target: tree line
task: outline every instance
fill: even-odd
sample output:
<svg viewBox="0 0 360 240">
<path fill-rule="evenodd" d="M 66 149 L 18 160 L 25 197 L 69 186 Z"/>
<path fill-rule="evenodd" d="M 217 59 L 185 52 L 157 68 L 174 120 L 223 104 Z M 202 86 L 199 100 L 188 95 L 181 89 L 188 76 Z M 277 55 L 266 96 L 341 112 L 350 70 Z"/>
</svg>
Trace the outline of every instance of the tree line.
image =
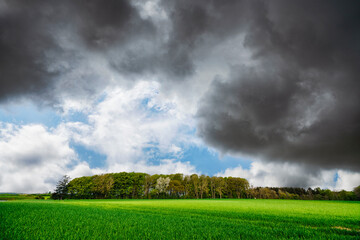
<svg viewBox="0 0 360 240">
<path fill-rule="evenodd" d="M 251 187 L 249 183 L 246 179 L 237 177 L 223 177 L 200 175 L 195 174 L 189 175 L 184 175 L 179 173 L 166 175 L 160 174 L 151 175 L 144 173 L 124 172 L 112 173 L 90 176 L 81 177 L 70 180 L 70 176 L 64 176 L 58 183 L 55 190 L 52 194 L 52 199 L 165 199 L 163 198 L 175 199 L 232 198 L 248 198 L 271 199 L 297 199 L 320 200 L 360 200 L 360 187 L 352 191 L 340 191 L 338 192 L 327 189 L 314 188 L 316 189 L 290 188 L 285 187 L 279 188 L 257 187 Z"/>
</svg>

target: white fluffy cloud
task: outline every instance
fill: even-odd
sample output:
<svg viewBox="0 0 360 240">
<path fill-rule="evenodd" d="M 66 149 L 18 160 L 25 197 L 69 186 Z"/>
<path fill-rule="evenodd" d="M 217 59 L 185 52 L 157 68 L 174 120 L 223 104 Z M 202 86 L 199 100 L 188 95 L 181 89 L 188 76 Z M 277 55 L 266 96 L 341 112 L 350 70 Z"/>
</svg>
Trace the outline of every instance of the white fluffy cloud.
<svg viewBox="0 0 360 240">
<path fill-rule="evenodd" d="M 300 165 L 285 163 L 269 163 L 256 160 L 252 163 L 249 169 L 245 169 L 240 166 L 233 168 L 229 168 L 224 171 L 217 174 L 219 176 L 233 176 L 246 178 L 254 187 L 260 186 L 275 187 L 303 187 L 305 188 L 310 187 L 314 188 L 316 187 L 333 189 L 334 190 L 353 190 L 354 187 L 360 185 L 360 174 L 341 170 L 325 170 L 309 172 L 307 168 Z M 336 173 L 338 177 L 336 178 Z"/>
<path fill-rule="evenodd" d="M 353 188 L 360 185 L 360 173 L 346 171 L 342 170 L 337 171 L 338 177 L 336 184 L 335 189 L 340 189 L 353 190 Z"/>
<path fill-rule="evenodd" d="M 0 167 L 1 171 L 0 178 L 0 192 L 44 192 L 52 190 L 57 180 L 63 175 L 77 167 L 77 164 L 85 164 L 79 163 L 76 157 L 76 153 L 69 147 L 69 139 L 55 129 L 48 129 L 42 125 L 36 124 L 19 126 L 12 124 L 6 124 L 0 123 Z"/>
<path fill-rule="evenodd" d="M 193 134 L 194 124 L 193 120 L 191 116 L 179 110 L 176 100 L 165 97 L 159 93 L 160 85 L 156 82 L 139 82 L 134 87 L 129 89 L 117 88 L 107 90 L 104 99 L 100 102 L 94 105 L 88 117 L 88 123 L 78 122 L 69 122 L 61 126 L 62 132 L 67 132 L 72 139 L 77 143 L 99 152 L 107 156 L 104 172 L 129 171 L 137 171 L 151 173 L 171 173 L 175 172 L 190 173 L 195 172 L 195 167 L 188 162 L 183 162 L 179 161 L 183 151 L 182 146 L 188 144 L 195 144 L 196 140 Z M 150 161 L 156 154 L 156 163 Z"/>
</svg>

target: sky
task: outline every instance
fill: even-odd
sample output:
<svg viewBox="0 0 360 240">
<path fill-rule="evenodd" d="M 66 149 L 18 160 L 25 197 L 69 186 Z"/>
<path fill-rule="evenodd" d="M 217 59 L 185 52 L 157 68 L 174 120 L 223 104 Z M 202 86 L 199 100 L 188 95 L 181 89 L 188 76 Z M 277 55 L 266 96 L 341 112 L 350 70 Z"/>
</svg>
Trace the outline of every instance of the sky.
<svg viewBox="0 0 360 240">
<path fill-rule="evenodd" d="M 214 176 L 230 176 L 247 178 L 252 186 L 287 187 L 318 187 L 336 190 L 351 190 L 360 183 L 360 3 L 353 1 L 228 0 L 181 0 L 107 0 L 62 0 L 0 0 L 0 192 L 19 192 L 28 193 L 52 191 L 57 181 L 66 174 L 72 178 L 112 172 L 145 172 L 150 174 L 193 173 Z"/>
</svg>

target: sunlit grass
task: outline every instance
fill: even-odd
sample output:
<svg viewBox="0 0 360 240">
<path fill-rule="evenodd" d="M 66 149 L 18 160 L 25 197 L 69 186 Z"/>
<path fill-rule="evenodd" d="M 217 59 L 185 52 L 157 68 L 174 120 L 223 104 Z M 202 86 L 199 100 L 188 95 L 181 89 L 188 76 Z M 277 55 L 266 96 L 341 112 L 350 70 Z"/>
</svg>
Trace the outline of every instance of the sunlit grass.
<svg viewBox="0 0 360 240">
<path fill-rule="evenodd" d="M 49 199 L 50 198 L 50 194 L 0 194 L 0 200 L 28 200 L 35 199 L 40 197 L 45 199 Z"/>
<path fill-rule="evenodd" d="M 320 239 L 360 239 L 360 202 L 354 202 L 279 200 L 251 200 L 243 199 L 241 200 L 77 200 L 55 201 L 22 201 L 0 202 L 0 239 L 241 239 L 289 239 L 293 238 Z"/>
</svg>

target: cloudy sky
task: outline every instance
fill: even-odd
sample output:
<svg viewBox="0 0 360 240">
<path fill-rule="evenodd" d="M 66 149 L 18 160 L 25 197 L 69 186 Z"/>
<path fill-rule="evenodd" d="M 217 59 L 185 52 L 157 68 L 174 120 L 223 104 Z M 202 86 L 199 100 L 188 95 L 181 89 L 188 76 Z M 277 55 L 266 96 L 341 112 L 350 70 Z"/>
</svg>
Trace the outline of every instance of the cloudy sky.
<svg viewBox="0 0 360 240">
<path fill-rule="evenodd" d="M 360 6 L 358 1 L 298 1 L 274 0 L 268 1 L 172 0 L 77 0 L 0 0 L 0 192 L 43 192 L 51 190 L 62 175 L 69 174 L 72 178 L 108 172 L 132 171 L 151 173 L 193 173 L 223 176 L 237 176 L 247 178 L 253 186 L 275 186 L 316 187 L 350 190 L 360 184 Z"/>
</svg>

